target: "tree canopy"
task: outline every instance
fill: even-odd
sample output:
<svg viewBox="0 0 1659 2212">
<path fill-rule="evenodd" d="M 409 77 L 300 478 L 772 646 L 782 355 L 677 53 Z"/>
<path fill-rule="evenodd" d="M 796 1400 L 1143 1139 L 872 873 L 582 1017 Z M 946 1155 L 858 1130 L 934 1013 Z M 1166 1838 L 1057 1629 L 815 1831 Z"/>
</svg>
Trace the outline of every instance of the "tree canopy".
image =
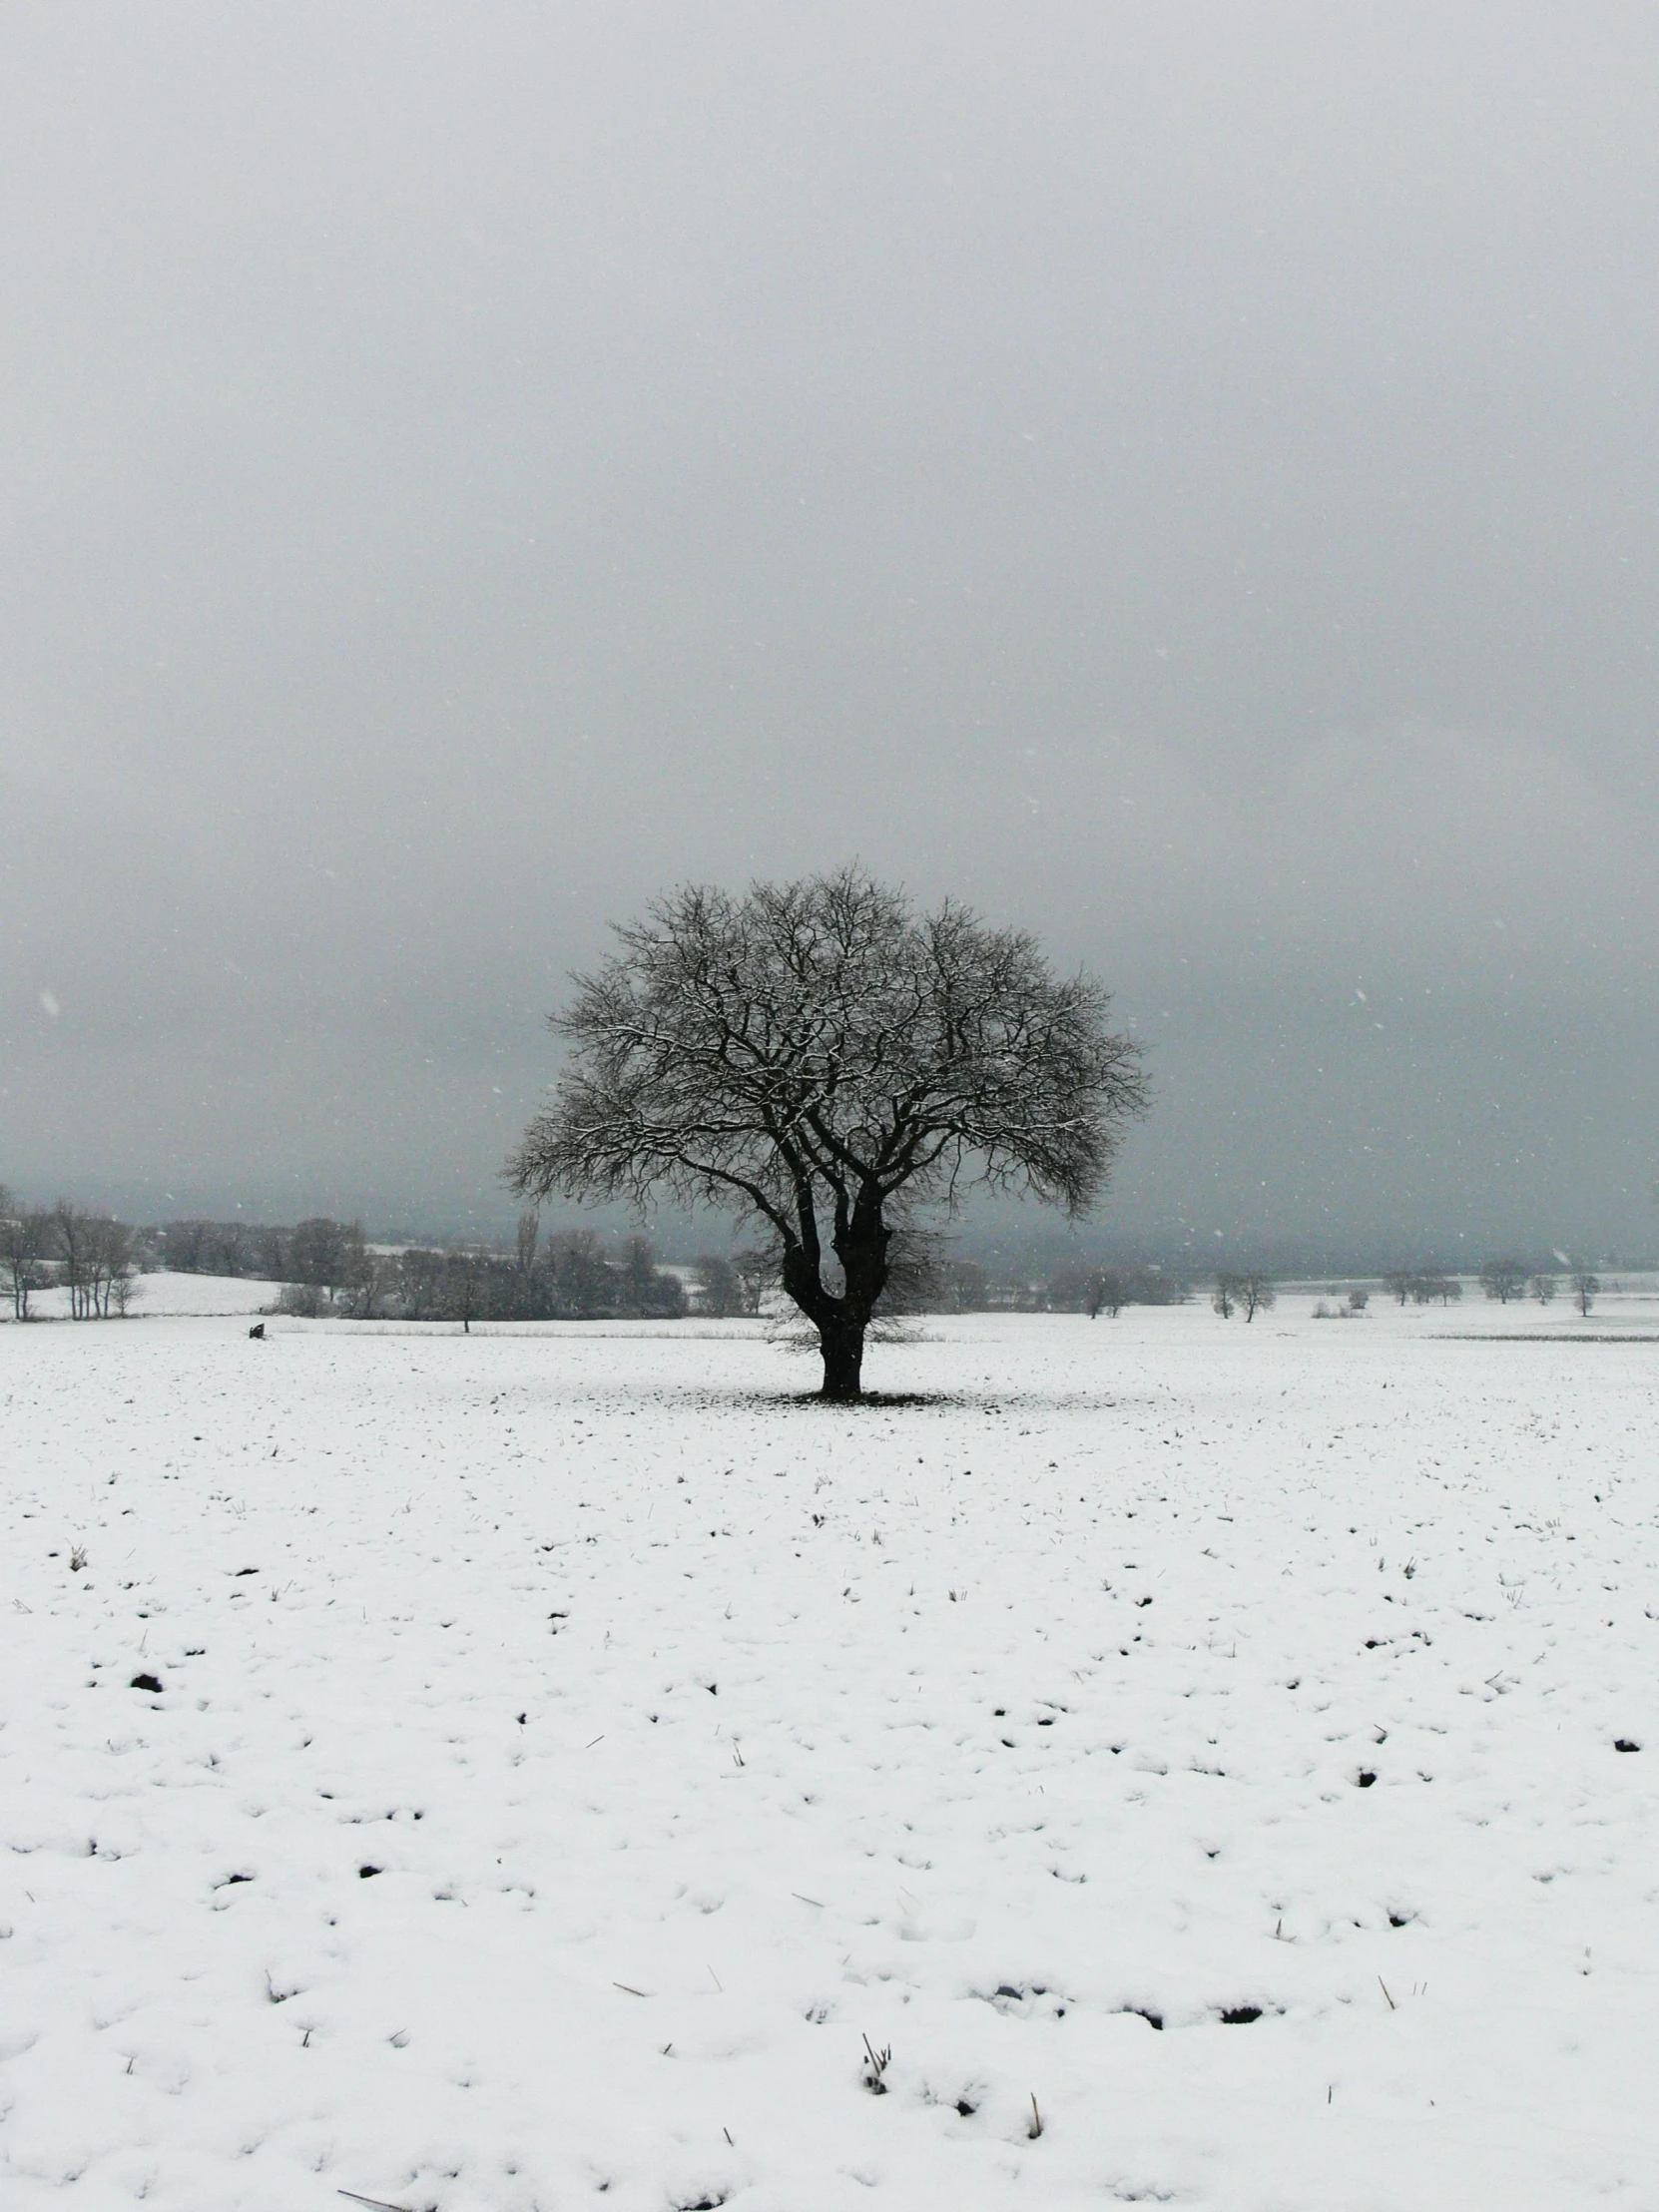
<svg viewBox="0 0 1659 2212">
<path fill-rule="evenodd" d="M 645 921 L 617 929 L 620 950 L 576 982 L 574 1003 L 551 1022 L 572 1048 L 566 1069 L 508 1165 L 509 1182 L 521 1194 L 721 1205 L 764 1223 L 777 1241 L 782 1286 L 820 1332 L 829 1396 L 858 1395 L 864 1331 L 888 1276 L 888 1250 L 899 1211 L 930 1200 L 949 1209 L 970 1184 L 1026 1193 L 1078 1217 L 1102 1191 L 1127 1121 L 1145 1110 L 1146 1088 L 1137 1045 L 1108 1027 L 1109 993 L 1089 976 L 1056 977 L 1029 934 L 990 927 L 955 901 L 919 915 L 905 894 L 851 867 L 795 883 L 757 883 L 742 897 L 708 886 L 687 887 L 654 904 Z"/>
</svg>

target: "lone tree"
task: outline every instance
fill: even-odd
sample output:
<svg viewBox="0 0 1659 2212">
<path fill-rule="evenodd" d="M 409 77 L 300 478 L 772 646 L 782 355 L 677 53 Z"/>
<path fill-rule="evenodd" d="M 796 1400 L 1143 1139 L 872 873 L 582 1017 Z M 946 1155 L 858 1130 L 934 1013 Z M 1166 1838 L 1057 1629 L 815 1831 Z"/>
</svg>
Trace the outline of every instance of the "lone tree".
<svg viewBox="0 0 1659 2212">
<path fill-rule="evenodd" d="M 1526 1286 L 1528 1271 L 1524 1263 L 1517 1260 L 1493 1260 L 1484 1264 L 1480 1270 L 1479 1281 L 1483 1292 L 1488 1300 L 1504 1304 L 1521 1297 Z"/>
<path fill-rule="evenodd" d="M 507 1167 L 518 1194 L 721 1205 L 765 1224 L 776 1242 L 781 1286 L 819 1333 L 826 1398 L 858 1398 L 865 1334 L 892 1271 L 894 1234 L 920 1201 L 952 1207 L 968 1185 L 1028 1192 L 1079 1217 L 1102 1190 L 1125 1124 L 1147 1105 L 1137 1046 L 1107 1028 L 1108 993 L 1089 977 L 1056 978 L 1029 935 L 992 928 L 954 902 L 920 916 L 905 895 L 852 867 L 791 884 L 755 884 L 744 897 L 694 885 L 655 904 L 644 922 L 617 930 L 621 950 L 576 983 L 575 1003 L 550 1024 L 573 1045 L 570 1064 Z"/>
</svg>

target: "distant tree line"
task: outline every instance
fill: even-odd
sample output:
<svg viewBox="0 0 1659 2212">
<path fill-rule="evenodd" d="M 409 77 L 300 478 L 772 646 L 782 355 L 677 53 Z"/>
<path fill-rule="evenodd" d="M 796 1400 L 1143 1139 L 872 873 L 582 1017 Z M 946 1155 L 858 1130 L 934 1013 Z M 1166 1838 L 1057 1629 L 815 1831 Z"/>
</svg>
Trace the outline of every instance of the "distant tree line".
<svg viewBox="0 0 1659 2212">
<path fill-rule="evenodd" d="M 157 1233 L 160 1265 L 170 1272 L 281 1282 L 287 1278 L 290 1243 L 296 1232 L 290 1228 L 259 1225 L 239 1221 L 221 1222 L 191 1219 L 167 1223 Z"/>
<path fill-rule="evenodd" d="M 301 1223 L 289 1234 L 280 1307 L 291 1314 L 352 1319 L 396 1318 L 413 1321 L 458 1321 L 469 1331 L 473 1322 L 680 1318 L 689 1311 L 688 1293 L 679 1275 L 659 1267 L 652 1247 L 644 1237 L 631 1238 L 615 1256 L 592 1230 L 566 1230 L 542 1240 L 534 1214 L 521 1219 L 512 1253 L 415 1247 L 380 1252 L 368 1244 L 359 1225 L 320 1219 Z"/>
<path fill-rule="evenodd" d="M 1455 1276 L 1436 1271 L 1394 1270 L 1383 1276 L 1384 1289 L 1401 1307 L 1410 1302 L 1422 1306 L 1437 1302 L 1445 1307 L 1462 1299 L 1461 1281 Z"/>
</svg>

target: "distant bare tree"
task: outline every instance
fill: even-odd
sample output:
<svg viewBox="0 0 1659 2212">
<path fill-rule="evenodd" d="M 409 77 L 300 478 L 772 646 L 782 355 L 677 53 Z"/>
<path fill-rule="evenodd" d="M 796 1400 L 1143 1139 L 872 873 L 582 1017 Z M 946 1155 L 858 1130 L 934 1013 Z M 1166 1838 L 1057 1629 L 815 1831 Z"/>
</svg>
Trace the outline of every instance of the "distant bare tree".
<svg viewBox="0 0 1659 2212">
<path fill-rule="evenodd" d="M 134 1263 L 134 1234 L 129 1226 L 110 1217 L 90 1214 L 65 1199 L 57 1202 L 49 1218 L 56 1254 L 61 1264 L 60 1282 L 69 1290 L 71 1319 L 81 1321 L 109 1317 L 119 1284 L 118 1312 L 125 1313 L 130 1302 Z"/>
<path fill-rule="evenodd" d="M 949 1208 L 968 1184 L 1024 1190 L 1080 1216 L 1102 1188 L 1124 1126 L 1147 1102 L 1136 1045 L 1106 1028 L 1107 994 L 1089 978 L 1056 979 L 1028 935 L 991 929 L 952 903 L 919 917 L 903 895 L 850 868 L 790 885 L 757 884 L 741 899 L 714 888 L 688 888 L 654 906 L 646 922 L 618 931 L 622 951 L 579 982 L 574 1005 L 553 1023 L 574 1049 L 553 1101 L 533 1120 L 508 1170 L 518 1193 L 721 1205 L 763 1222 L 778 1241 L 781 1286 L 818 1333 L 827 1397 L 858 1398 L 866 1332 L 888 1283 L 891 1242 L 906 1210 L 930 1198 Z"/>
<path fill-rule="evenodd" d="M 53 1207 L 51 1215 L 56 1257 L 60 1263 L 60 1281 L 69 1291 L 71 1320 L 89 1319 L 91 1311 L 89 1285 L 91 1262 L 90 1254 L 89 1217 L 69 1200 L 61 1198 Z"/>
<path fill-rule="evenodd" d="M 362 1281 L 366 1243 L 359 1223 L 343 1224 L 323 1216 L 299 1223 L 288 1238 L 287 1272 L 295 1284 L 313 1287 L 324 1293 L 330 1302 L 339 1291 Z"/>
<path fill-rule="evenodd" d="M 109 1280 L 106 1293 L 106 1311 L 120 1318 L 127 1318 L 134 1304 L 141 1298 L 144 1286 L 133 1263 L 112 1274 Z"/>
<path fill-rule="evenodd" d="M 1430 1273 L 1414 1276 L 1411 1286 L 1411 1296 L 1417 1304 L 1425 1306 L 1438 1301 L 1444 1308 L 1462 1299 L 1462 1284 L 1456 1277 Z"/>
<path fill-rule="evenodd" d="M 1530 1296 L 1541 1305 L 1547 1305 L 1555 1299 L 1557 1288 L 1557 1278 L 1551 1273 L 1538 1273 L 1530 1276 L 1527 1288 Z"/>
<path fill-rule="evenodd" d="M 1212 1299 L 1213 1310 L 1224 1320 L 1231 1320 L 1239 1299 L 1241 1278 L 1234 1273 L 1217 1273 Z"/>
<path fill-rule="evenodd" d="M 731 1258 L 719 1255 L 703 1255 L 695 1263 L 700 1284 L 694 1301 L 696 1312 L 711 1318 L 728 1318 L 740 1315 L 746 1311 L 738 1272 Z"/>
<path fill-rule="evenodd" d="M 534 1273 L 540 1230 L 540 1216 L 535 1210 L 527 1210 L 519 1216 L 515 1226 L 515 1266 L 520 1277 L 528 1280 Z"/>
<path fill-rule="evenodd" d="M 1412 1298 L 1419 1278 L 1412 1270 L 1394 1270 L 1383 1277 L 1385 1291 L 1403 1308 Z"/>
<path fill-rule="evenodd" d="M 975 1262 L 957 1259 L 942 1260 L 937 1272 L 935 1310 L 942 1313 L 981 1312 L 987 1310 L 989 1302 L 989 1275 L 985 1267 Z"/>
<path fill-rule="evenodd" d="M 444 1271 L 445 1290 L 450 1314 L 462 1321 L 464 1334 L 470 1334 L 471 1321 L 482 1312 L 487 1279 L 485 1266 L 476 1255 L 462 1253 L 448 1255 Z"/>
<path fill-rule="evenodd" d="M 400 1256 L 378 1253 L 363 1244 L 347 1252 L 343 1280 L 332 1296 L 349 1319 L 372 1320 L 402 1293 L 403 1280 Z"/>
<path fill-rule="evenodd" d="M 1258 1312 L 1272 1309 L 1278 1300 L 1276 1287 L 1270 1278 L 1258 1271 L 1248 1271 L 1237 1278 L 1237 1297 L 1247 1323 L 1253 1322 Z"/>
<path fill-rule="evenodd" d="M 1505 1304 L 1522 1296 L 1527 1280 L 1527 1270 L 1524 1263 L 1516 1260 L 1493 1260 L 1483 1264 L 1479 1274 L 1479 1282 L 1487 1300 Z"/>
<path fill-rule="evenodd" d="M 125 1317 L 135 1294 L 134 1232 L 128 1225 L 108 1216 L 92 1216 L 86 1224 L 87 1296 L 92 1315 L 107 1319 L 113 1314 Z"/>
<path fill-rule="evenodd" d="M 36 1292 L 47 1287 L 51 1279 L 47 1261 L 53 1249 L 53 1227 L 51 1217 L 40 1210 L 20 1210 L 7 1193 L 0 1219 L 0 1285 L 11 1303 L 15 1321 L 30 1319 L 30 1298 Z"/>
<path fill-rule="evenodd" d="M 202 1273 L 209 1224 L 204 1221 L 169 1222 L 165 1231 L 166 1265 L 171 1272 Z"/>
<path fill-rule="evenodd" d="M 1572 1274 L 1571 1281 L 1572 1295 L 1582 1316 L 1587 1317 L 1602 1287 L 1597 1276 L 1587 1270 L 1577 1270 Z"/>
</svg>

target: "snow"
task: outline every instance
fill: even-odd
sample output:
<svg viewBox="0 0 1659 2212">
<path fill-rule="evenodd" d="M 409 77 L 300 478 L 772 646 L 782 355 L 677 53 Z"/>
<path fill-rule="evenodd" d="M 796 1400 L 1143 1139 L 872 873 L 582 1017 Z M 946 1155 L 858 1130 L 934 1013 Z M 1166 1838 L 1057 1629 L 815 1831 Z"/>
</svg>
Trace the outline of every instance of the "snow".
<svg viewBox="0 0 1659 2212">
<path fill-rule="evenodd" d="M 796 1400 L 812 1376 L 741 1325 L 409 1331 L 190 1318 L 1 1330 L 0 1615 L 9 1631 L 0 1730 L 0 2203 L 281 2212 L 366 2198 L 450 2212 L 730 2205 L 745 2212 L 1177 2204 L 1239 2212 L 1525 2211 L 1654 2201 L 1655 1566 L 1652 1345 L 1594 1342 L 1478 1340 L 1493 1312 L 1314 1323 L 1302 1298 L 1246 1327 L 1198 1307 L 1102 1318 L 969 1317 L 871 1355 L 872 1381 L 918 1399 L 848 1411 Z M 1569 1335 L 1564 1306 L 1504 1322 Z M 863 2040 L 892 2056 L 873 2094 Z M 1659 1333 L 1659 1304 L 1617 1309 Z"/>
<path fill-rule="evenodd" d="M 274 1305 L 282 1287 L 276 1283 L 249 1278 L 162 1272 L 144 1275 L 134 1282 L 130 1319 L 188 1315 L 205 1316 L 257 1315 Z M 55 1288 L 33 1295 L 31 1312 L 41 1320 L 68 1319 L 69 1292 Z"/>
</svg>

